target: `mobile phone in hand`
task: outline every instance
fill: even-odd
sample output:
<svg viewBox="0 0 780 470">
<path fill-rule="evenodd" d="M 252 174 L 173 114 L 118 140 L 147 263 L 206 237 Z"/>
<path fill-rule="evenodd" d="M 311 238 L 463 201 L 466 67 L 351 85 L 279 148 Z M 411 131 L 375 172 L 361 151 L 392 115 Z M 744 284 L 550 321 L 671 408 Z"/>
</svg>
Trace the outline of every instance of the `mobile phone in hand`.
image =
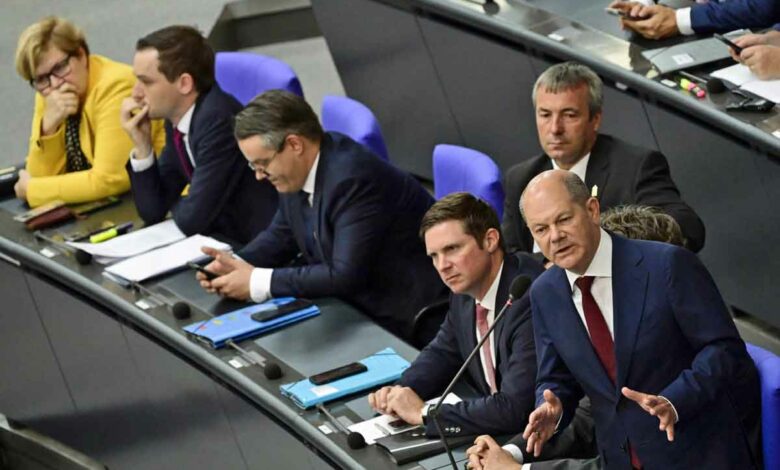
<svg viewBox="0 0 780 470">
<path fill-rule="evenodd" d="M 735 44 L 734 42 L 722 35 L 714 32 L 713 37 L 722 42 L 732 49 L 734 50 L 735 54 L 740 55 L 743 49 L 743 48 Z"/>
<path fill-rule="evenodd" d="M 618 16 L 629 20 L 638 20 L 643 19 L 640 17 L 635 17 L 629 16 L 628 12 L 625 11 L 620 9 L 614 8 L 605 8 L 605 12 L 609 14 L 614 16 Z"/>
<path fill-rule="evenodd" d="M 195 270 L 205 275 L 208 280 L 210 281 L 220 276 L 217 274 L 204 268 L 204 267 L 196 263 L 192 262 L 187 262 L 187 267 Z"/>
</svg>

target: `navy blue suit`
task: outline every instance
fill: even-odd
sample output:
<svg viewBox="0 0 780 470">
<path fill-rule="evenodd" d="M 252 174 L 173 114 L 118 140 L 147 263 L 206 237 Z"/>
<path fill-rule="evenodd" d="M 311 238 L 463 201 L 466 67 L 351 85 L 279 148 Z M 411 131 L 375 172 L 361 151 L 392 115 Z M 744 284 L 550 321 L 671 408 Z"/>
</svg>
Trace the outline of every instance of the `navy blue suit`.
<svg viewBox="0 0 780 470">
<path fill-rule="evenodd" d="M 661 243 L 629 240 L 613 235 L 612 269 L 615 351 L 617 362 L 617 384 L 612 383 L 594 351 L 586 329 L 575 308 L 565 271 L 555 266 L 539 277 L 530 290 L 539 370 L 536 390 L 537 404 L 541 403 L 544 389 L 551 389 L 563 401 L 564 411 L 561 427 L 567 426 L 583 392 L 590 397 L 599 449 L 603 464 L 610 469 L 630 469 L 630 458 L 625 445 L 629 440 L 646 469 L 759 469 L 758 434 L 760 399 L 757 371 L 710 275 L 695 255 L 685 249 Z M 658 430 L 659 421 L 620 393 L 623 386 L 646 393 L 664 396 L 671 401 L 679 415 L 674 442 L 667 442 L 666 433 Z"/>
<path fill-rule="evenodd" d="M 749 28 L 759 28 L 768 27 L 780 21 L 780 3 L 776 0 L 731 0 L 720 3 L 712 0 L 705 4 L 696 4 L 691 7 L 691 27 L 697 33 L 728 32 L 736 29 Z"/>
<path fill-rule="evenodd" d="M 137 173 L 128 165 L 133 195 L 138 212 L 147 224 L 158 223 L 171 211 L 177 227 L 187 235 L 199 233 L 221 235 L 232 241 L 242 244 L 250 240 L 269 224 L 277 208 L 278 193 L 268 181 L 258 182 L 248 167 L 233 135 L 233 116 L 242 109 L 240 103 L 232 96 L 224 92 L 215 84 L 210 90 L 198 97 L 192 117 L 188 138 L 195 165 L 190 182 L 182 166 L 173 139 L 172 122 L 165 120 L 166 145 L 153 167 Z M 180 195 L 187 184 L 191 184 L 186 197 Z"/>
<path fill-rule="evenodd" d="M 391 331 L 405 338 L 409 336 L 414 315 L 424 306 L 446 295 L 446 289 L 433 267 L 418 233 L 421 218 L 433 202 L 432 198 L 414 178 L 375 156 L 365 148 L 344 135 L 326 132 L 322 140 L 311 209 L 298 193 L 280 195 L 279 208 L 270 226 L 237 254 L 256 267 L 275 268 L 271 279 L 271 294 L 277 297 L 286 295 L 308 297 L 335 296 L 349 302 Z M 286 266 L 301 252 L 306 265 L 294 267 Z M 311 230 L 307 230 L 305 215 L 308 210 L 311 214 Z"/>
<path fill-rule="evenodd" d="M 466 376 L 479 393 L 478 398 L 464 400 L 458 404 L 442 406 L 439 421 L 445 434 L 452 436 L 486 434 L 508 434 L 522 431 L 534 406 L 534 386 L 536 374 L 536 364 L 529 296 L 527 293 L 514 302 L 497 325 L 494 333 L 496 357 L 496 384 L 499 391 L 492 396 L 478 355 L 469 365 Z M 399 384 L 410 387 L 424 400 L 440 396 L 477 343 L 476 328 L 475 299 L 467 295 L 451 295 L 449 312 L 437 335 L 422 351 L 402 377 Z M 520 274 L 534 279 L 544 270 L 530 255 L 522 254 L 519 259 L 512 255 L 506 255 L 496 297 L 496 315 L 506 302 L 513 279 Z M 432 419 L 427 421 L 426 433 L 431 436 L 439 436 Z"/>
</svg>

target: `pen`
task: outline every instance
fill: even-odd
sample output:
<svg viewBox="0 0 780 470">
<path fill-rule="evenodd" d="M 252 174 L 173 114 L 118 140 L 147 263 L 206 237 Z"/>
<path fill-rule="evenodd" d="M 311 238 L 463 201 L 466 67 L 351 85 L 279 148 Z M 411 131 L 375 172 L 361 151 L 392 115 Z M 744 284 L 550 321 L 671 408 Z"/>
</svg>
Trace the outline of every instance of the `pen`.
<svg viewBox="0 0 780 470">
<path fill-rule="evenodd" d="M 133 226 L 133 222 L 127 222 L 120 225 L 98 233 L 89 237 L 89 241 L 94 244 L 103 242 L 111 239 L 117 236 L 122 235 L 128 232 Z"/>
<path fill-rule="evenodd" d="M 77 232 L 65 238 L 69 241 L 78 242 L 82 241 L 87 240 L 92 236 L 113 228 L 116 228 L 116 224 L 112 223 L 108 223 L 99 228 L 98 228 L 87 233 Z"/>
</svg>

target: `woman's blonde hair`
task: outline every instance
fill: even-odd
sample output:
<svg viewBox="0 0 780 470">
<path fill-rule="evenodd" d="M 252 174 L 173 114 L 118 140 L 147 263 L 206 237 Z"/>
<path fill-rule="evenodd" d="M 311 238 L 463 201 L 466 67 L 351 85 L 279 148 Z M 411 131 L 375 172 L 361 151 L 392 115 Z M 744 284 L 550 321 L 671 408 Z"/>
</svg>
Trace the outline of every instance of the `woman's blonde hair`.
<svg viewBox="0 0 780 470">
<path fill-rule="evenodd" d="M 53 46 L 68 54 L 76 55 L 81 47 L 88 56 L 89 52 L 83 31 L 68 20 L 59 17 L 49 16 L 27 27 L 19 37 L 15 59 L 17 73 L 26 80 L 32 80 L 36 69 L 40 62 L 41 55 Z"/>
</svg>

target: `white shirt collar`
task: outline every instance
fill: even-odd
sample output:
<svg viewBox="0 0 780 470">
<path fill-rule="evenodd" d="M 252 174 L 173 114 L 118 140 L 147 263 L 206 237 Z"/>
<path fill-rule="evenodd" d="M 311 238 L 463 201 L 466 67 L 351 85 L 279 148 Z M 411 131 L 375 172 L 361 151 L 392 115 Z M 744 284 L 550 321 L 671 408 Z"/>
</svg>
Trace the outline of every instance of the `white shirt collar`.
<svg viewBox="0 0 780 470">
<path fill-rule="evenodd" d="M 495 312 L 495 307 L 498 287 L 499 285 L 503 269 L 503 260 L 496 276 L 488 290 L 482 300 L 475 299 L 476 304 L 480 305 L 486 308 L 490 311 Z"/>
<path fill-rule="evenodd" d="M 188 110 L 187 110 L 178 123 L 176 127 L 179 132 L 185 135 L 189 135 L 191 122 L 193 116 L 195 107 L 195 103 L 194 102 Z"/>
<path fill-rule="evenodd" d="M 577 175 L 585 183 L 586 171 L 590 156 L 590 152 L 583 157 L 569 170 Z M 553 169 L 561 169 L 557 164 L 555 160 L 551 158 Z"/>
<path fill-rule="evenodd" d="M 320 156 L 320 151 L 318 153 L 304 183 L 302 190 L 309 194 L 310 204 L 315 190 L 316 177 L 319 160 Z"/>
<path fill-rule="evenodd" d="M 580 276 L 607 277 L 612 278 L 612 241 L 610 235 L 604 230 L 600 228 L 600 241 L 596 252 L 590 264 L 583 275 L 565 270 L 572 292 L 574 287 L 574 283 Z"/>
</svg>

